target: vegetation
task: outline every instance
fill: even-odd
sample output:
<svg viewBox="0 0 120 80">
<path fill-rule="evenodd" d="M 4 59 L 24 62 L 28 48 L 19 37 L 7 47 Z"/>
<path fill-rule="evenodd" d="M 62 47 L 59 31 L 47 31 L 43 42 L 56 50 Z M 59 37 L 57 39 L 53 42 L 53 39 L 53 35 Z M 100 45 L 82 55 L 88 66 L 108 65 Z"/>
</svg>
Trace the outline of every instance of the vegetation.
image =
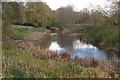
<svg viewBox="0 0 120 80">
<path fill-rule="evenodd" d="M 22 3 L 12 2 L 8 2 L 10 3 L 3 2 L 3 20 L 8 19 L 6 20 L 10 20 L 11 23 L 20 25 L 24 25 L 38 27 L 49 25 L 52 25 L 55 20 L 54 12 L 44 3 L 42 2 L 28 2 L 25 4 L 21 2 Z"/>
<path fill-rule="evenodd" d="M 45 27 L 36 28 L 31 26 L 24 26 L 16 25 L 12 25 L 12 31 L 13 31 L 15 35 L 15 39 L 17 39 L 17 40 L 21 39 L 27 34 L 31 32 L 43 32 L 45 29 Z"/>
<path fill-rule="evenodd" d="M 102 26 L 98 26 L 88 31 L 87 36 L 90 40 L 91 38 L 91 41 L 95 44 L 96 43 L 105 42 L 103 43 L 107 44 L 107 46 L 111 47 L 118 48 L 119 40 L 119 36 L 118 32 L 119 32 L 118 26 L 114 26 L 113 24 L 113 26 L 109 25 L 100 25 Z"/>
<path fill-rule="evenodd" d="M 118 78 L 119 74 L 116 72 L 112 73 L 105 69 L 105 72 L 101 67 L 100 69 L 100 65 L 97 67 L 96 67 L 99 64 L 93 64 L 96 65 L 96 66 L 92 66 L 90 63 L 89 65 L 87 60 L 86 62 L 84 59 L 77 59 L 77 58 L 74 60 L 65 60 L 61 58 L 63 57 L 57 56 L 52 58 L 48 58 L 41 56 L 34 56 L 31 54 L 25 51 L 20 51 L 20 50 L 16 48 L 12 48 L 6 49 L 4 47 L 3 52 L 3 64 L 2 62 L 3 68 L 3 78 Z M 15 32 L 18 32 L 18 33 L 14 34 L 17 35 L 19 33 L 18 29 L 22 29 L 26 30 L 26 27 L 24 26 L 12 25 L 13 28 Z M 27 29 L 31 31 L 31 27 L 28 27 Z M 27 30 L 26 33 L 27 35 Z M 34 30 L 33 28 L 32 30 Z M 87 62 L 87 64 L 85 63 Z M 105 64 L 107 64 L 106 62 Z"/>
<path fill-rule="evenodd" d="M 29 51 L 24 50 L 20 50 L 15 42 L 15 40 L 17 40 L 21 39 L 26 35 L 31 32 L 44 32 L 46 28 L 45 29 L 46 26 L 63 28 L 63 30 L 67 30 L 71 31 L 76 32 L 81 35 L 84 35 L 84 38 L 87 38 L 87 40 L 93 43 L 98 45 L 102 43 L 105 43 L 101 45 L 104 45 L 108 47 L 119 48 L 120 46 L 118 45 L 120 41 L 119 36 L 119 32 L 118 34 L 120 24 L 118 18 L 119 14 L 118 10 L 120 5 L 120 2 L 116 3 L 112 3 L 110 7 L 111 14 L 109 16 L 107 11 L 103 8 L 99 6 L 92 10 L 89 10 L 86 8 L 78 12 L 74 11 L 73 7 L 70 6 L 62 7 L 54 11 L 52 11 L 46 3 L 40 2 L 25 2 L 27 3 L 21 2 L 3 2 L 2 5 L 2 14 L 3 30 L 2 34 L 3 44 L 2 50 L 3 49 L 2 63 L 3 69 L 2 77 L 5 78 L 118 78 L 120 77 L 119 73 L 120 69 L 119 60 L 117 62 L 116 58 L 114 62 L 114 67 L 111 68 L 110 64 L 106 61 L 100 61 L 93 58 L 91 59 L 85 59 L 65 60 L 64 57 L 66 54 L 55 56 L 55 54 L 53 58 L 46 58 L 43 53 L 46 53 L 45 50 L 41 50 L 42 52 L 39 51 L 37 47 L 32 45 L 33 48 L 25 47 L 29 49 L 26 50 L 32 50 L 38 51 L 40 52 L 39 56 L 33 54 Z M 102 64 L 97 64 L 102 62 L 106 62 Z M 48 53 L 47 56 L 49 56 Z M 90 62 L 89 64 L 87 63 Z"/>
<path fill-rule="evenodd" d="M 78 63 L 75 62 L 77 61 L 71 61 L 73 60 L 68 61 L 60 58 L 42 59 L 38 58 L 39 57 L 33 56 L 31 55 L 26 52 L 19 51 L 18 49 L 11 49 L 7 50 L 4 50 L 3 53 L 4 54 L 3 59 L 3 79 L 4 77 L 7 78 L 112 78 L 110 77 L 114 78 L 118 78 L 119 75 L 117 74 L 112 74 L 112 77 L 109 72 L 104 72 L 101 68 L 97 67 L 86 67 L 83 65 L 82 64 L 82 59 L 77 60 Z"/>
</svg>

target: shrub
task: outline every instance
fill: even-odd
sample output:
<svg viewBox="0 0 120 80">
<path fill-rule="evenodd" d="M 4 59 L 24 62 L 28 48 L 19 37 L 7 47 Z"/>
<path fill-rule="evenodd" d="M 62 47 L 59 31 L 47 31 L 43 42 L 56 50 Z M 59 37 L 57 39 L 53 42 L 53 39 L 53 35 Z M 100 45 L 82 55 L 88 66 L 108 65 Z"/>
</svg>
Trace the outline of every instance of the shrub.
<svg viewBox="0 0 120 80">
<path fill-rule="evenodd" d="M 106 46 L 118 48 L 118 39 L 119 41 L 118 36 L 118 26 L 106 25 L 100 25 L 102 26 L 97 26 L 92 29 L 89 30 L 87 34 L 86 32 L 86 36 L 91 42 L 92 40 L 93 44 L 99 44 L 100 42 L 104 42 L 108 45 Z"/>
</svg>

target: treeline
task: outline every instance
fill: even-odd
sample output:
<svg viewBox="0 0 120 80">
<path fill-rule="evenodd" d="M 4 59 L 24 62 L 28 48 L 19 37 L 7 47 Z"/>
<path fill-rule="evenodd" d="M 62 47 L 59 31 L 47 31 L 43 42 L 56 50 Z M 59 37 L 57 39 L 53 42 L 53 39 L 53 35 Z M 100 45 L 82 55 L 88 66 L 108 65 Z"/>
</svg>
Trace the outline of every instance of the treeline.
<svg viewBox="0 0 120 80">
<path fill-rule="evenodd" d="M 33 26 L 37 27 L 49 25 L 54 25 L 52 24 L 56 21 L 55 18 L 56 20 L 54 13 L 49 7 L 48 5 L 42 2 L 29 2 L 25 3 L 19 2 L 6 2 L 2 3 L 3 7 L 2 5 L 3 9 L 3 14 L 2 12 L 3 16 L 3 20 L 7 20 L 11 23 L 13 24 L 24 25 Z"/>
<path fill-rule="evenodd" d="M 60 23 L 65 24 L 95 24 L 93 25 L 100 24 L 113 24 L 118 25 L 120 22 L 117 21 L 120 21 L 118 18 L 120 15 L 119 9 L 120 5 L 120 2 L 116 3 L 112 3 L 110 6 L 103 8 L 99 5 L 98 5 L 92 9 L 90 10 L 89 10 L 86 8 L 85 8 L 82 10 L 78 12 L 74 11 L 73 7 L 72 6 L 62 7 L 56 10 L 57 15 L 57 19 Z M 108 8 L 109 8 L 109 11 L 105 10 Z"/>
<path fill-rule="evenodd" d="M 76 11 L 74 11 L 73 7 L 69 5 L 70 6 L 62 7 L 60 8 L 55 11 L 52 11 L 46 3 L 42 2 L 10 2 L 4 2 L 2 3 L 3 13 L 3 20 L 7 20 L 13 24 L 24 25 L 28 25 L 37 27 L 46 26 L 59 26 L 59 24 L 96 24 L 106 24 L 106 23 L 118 25 L 120 20 L 118 20 L 118 16 L 120 16 L 119 8 L 120 6 L 120 2 L 116 3 L 112 3 L 111 6 L 106 7 L 106 9 L 101 7 L 99 5 L 90 10 L 89 10 L 86 8 L 78 12 Z M 107 8 L 109 8 L 109 11 L 106 11 Z"/>
<path fill-rule="evenodd" d="M 56 15 L 55 17 L 54 13 L 49 7 L 46 3 L 40 2 L 2 2 L 2 36 L 3 44 L 3 48 L 8 48 L 6 49 L 13 47 L 15 47 L 14 42 L 15 37 L 15 33 L 11 30 L 11 28 L 12 30 L 11 25 L 22 25 L 29 26 L 38 27 L 50 25 L 50 26 L 54 25 L 54 24 L 56 20 Z"/>
</svg>

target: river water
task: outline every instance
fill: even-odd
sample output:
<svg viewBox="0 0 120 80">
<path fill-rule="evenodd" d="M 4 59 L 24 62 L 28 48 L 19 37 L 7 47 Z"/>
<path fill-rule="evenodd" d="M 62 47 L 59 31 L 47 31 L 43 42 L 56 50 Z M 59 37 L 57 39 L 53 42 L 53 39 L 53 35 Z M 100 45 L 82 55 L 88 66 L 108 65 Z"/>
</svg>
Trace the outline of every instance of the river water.
<svg viewBox="0 0 120 80">
<path fill-rule="evenodd" d="M 94 57 L 98 59 L 103 59 L 101 60 L 109 58 L 108 57 L 108 53 L 106 51 L 102 50 L 101 50 L 95 46 L 94 45 L 83 42 L 77 37 L 75 36 L 71 36 L 65 35 L 58 33 L 60 34 L 54 33 L 50 33 L 45 39 L 39 42 L 38 40 L 37 45 L 43 46 L 41 47 L 43 48 L 48 48 L 49 50 L 57 52 L 59 54 L 63 52 L 67 52 L 70 53 L 72 59 L 74 59 L 75 56 L 78 56 L 82 58 L 89 57 Z"/>
</svg>

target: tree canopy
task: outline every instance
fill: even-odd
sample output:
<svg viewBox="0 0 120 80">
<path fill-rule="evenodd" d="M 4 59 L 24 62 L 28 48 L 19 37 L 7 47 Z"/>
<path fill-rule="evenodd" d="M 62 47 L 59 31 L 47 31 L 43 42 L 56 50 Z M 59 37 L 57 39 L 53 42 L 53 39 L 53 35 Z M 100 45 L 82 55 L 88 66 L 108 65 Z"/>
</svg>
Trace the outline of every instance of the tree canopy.
<svg viewBox="0 0 120 80">
<path fill-rule="evenodd" d="M 26 25 L 31 25 L 36 27 L 47 26 L 52 26 L 58 24 L 56 23 L 63 24 L 96 24 L 105 24 L 107 22 L 114 24 L 114 23 L 118 24 L 118 17 L 120 14 L 119 10 L 120 4 L 120 2 L 116 3 L 112 3 L 110 7 L 109 5 L 109 11 L 107 11 L 104 9 L 99 5 L 97 5 L 95 9 L 92 9 L 90 10 L 86 8 L 82 9 L 84 10 L 78 11 L 74 11 L 73 7 L 71 5 L 65 6 L 67 7 L 62 7 L 54 11 L 50 9 L 48 5 L 46 3 L 42 2 L 25 2 L 27 3 L 21 2 L 3 2 L 3 21 L 6 20 L 7 20 L 13 24 Z"/>
</svg>

